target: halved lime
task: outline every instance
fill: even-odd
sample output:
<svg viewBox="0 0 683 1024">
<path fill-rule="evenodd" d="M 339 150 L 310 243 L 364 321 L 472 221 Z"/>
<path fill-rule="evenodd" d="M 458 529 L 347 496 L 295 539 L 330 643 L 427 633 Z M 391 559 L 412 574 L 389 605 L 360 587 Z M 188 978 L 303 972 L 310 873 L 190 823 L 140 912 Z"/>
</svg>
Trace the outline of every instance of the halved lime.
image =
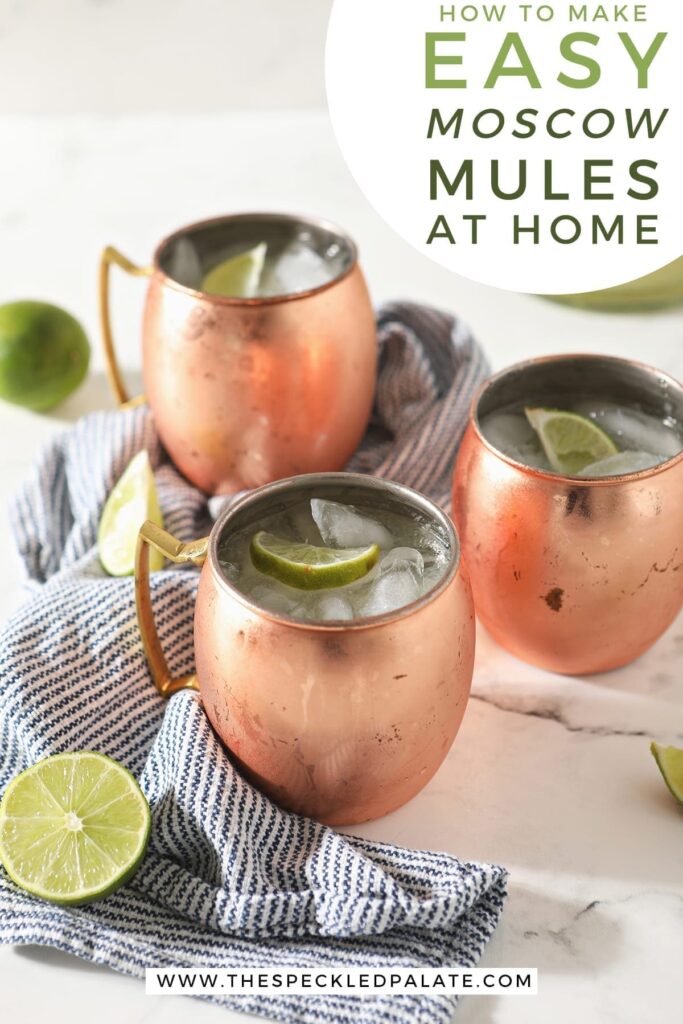
<svg viewBox="0 0 683 1024">
<path fill-rule="evenodd" d="M 147 452 L 143 450 L 133 458 L 107 499 L 100 521 L 98 532 L 99 557 L 104 570 L 112 576 L 125 576 L 133 573 L 138 532 L 143 523 L 148 519 L 162 527 L 163 520 L 159 506 L 154 479 Z M 163 556 L 153 548 L 150 552 L 150 570 L 155 571 L 161 569 L 164 563 Z"/>
<path fill-rule="evenodd" d="M 257 292 L 263 270 L 267 248 L 267 243 L 261 243 L 255 247 L 223 261 L 206 274 L 202 282 L 201 289 L 206 292 L 226 297 L 243 298 L 253 298 Z"/>
<path fill-rule="evenodd" d="M 252 563 L 259 571 L 295 588 L 303 590 L 315 590 L 343 586 L 365 576 L 376 563 L 380 555 L 380 549 L 377 544 L 361 547 L 333 549 L 280 538 L 260 530 L 252 539 L 250 549 Z"/>
<path fill-rule="evenodd" d="M 529 422 L 538 435 L 544 450 L 553 470 L 564 475 L 576 475 L 587 466 L 609 456 L 618 454 L 619 449 L 609 435 L 593 421 L 579 414 L 563 410 L 539 408 L 526 408 L 525 413 Z"/>
<path fill-rule="evenodd" d="M 134 777 L 116 761 L 95 752 L 75 752 L 50 756 L 27 769 L 10 782 L 0 803 L 0 860 L 8 874 L 17 885 L 36 896 L 60 904 L 86 903 L 109 895 L 130 878 L 143 857 L 150 833 L 151 817 L 148 804 Z"/>
<path fill-rule="evenodd" d="M 650 748 L 667 786 L 672 794 L 679 803 L 683 804 L 683 749 L 670 746 L 664 747 L 652 741 Z"/>
</svg>

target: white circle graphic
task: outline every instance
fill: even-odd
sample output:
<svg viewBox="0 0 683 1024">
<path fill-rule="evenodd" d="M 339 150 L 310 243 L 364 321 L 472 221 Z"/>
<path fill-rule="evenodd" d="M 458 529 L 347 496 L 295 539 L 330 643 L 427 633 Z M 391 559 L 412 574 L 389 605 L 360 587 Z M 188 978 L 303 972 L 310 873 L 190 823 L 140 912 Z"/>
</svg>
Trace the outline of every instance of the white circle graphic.
<svg viewBox="0 0 683 1024">
<path fill-rule="evenodd" d="M 379 214 L 416 249 L 453 271 L 477 281 L 512 290 L 548 293 L 580 292 L 615 286 L 656 270 L 683 253 L 683 211 L 680 164 L 683 123 L 683 5 L 664 0 L 625 4 L 574 3 L 536 4 L 432 2 L 428 0 L 335 0 L 329 27 L 326 60 L 327 92 L 331 118 L 342 152 L 361 189 Z"/>
</svg>

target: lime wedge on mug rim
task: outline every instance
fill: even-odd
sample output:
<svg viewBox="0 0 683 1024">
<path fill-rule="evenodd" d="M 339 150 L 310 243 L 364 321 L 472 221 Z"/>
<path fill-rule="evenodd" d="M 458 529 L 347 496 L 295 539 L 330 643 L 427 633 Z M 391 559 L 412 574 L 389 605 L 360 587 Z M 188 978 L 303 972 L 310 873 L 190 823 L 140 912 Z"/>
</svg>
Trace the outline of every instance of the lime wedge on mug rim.
<svg viewBox="0 0 683 1024">
<path fill-rule="evenodd" d="M 526 417 L 538 435 L 544 450 L 553 470 L 564 475 L 570 476 L 578 474 L 587 466 L 600 460 L 619 453 L 618 447 L 609 435 L 590 419 L 579 414 L 563 410 L 540 408 L 525 408 Z"/>
<path fill-rule="evenodd" d="M 159 507 L 155 483 L 147 452 L 143 450 L 133 458 L 111 492 L 103 510 L 98 531 L 98 545 L 101 564 L 108 574 L 114 576 L 124 576 L 133 574 L 138 531 L 145 521 L 149 520 L 163 527 L 163 518 Z M 150 571 L 163 569 L 164 557 L 153 548 L 150 552 Z"/>
<path fill-rule="evenodd" d="M 59 904 L 72 905 L 87 903 L 111 894 L 131 877 L 144 855 L 151 828 L 151 818 L 149 806 L 136 780 L 124 767 L 105 755 L 93 752 L 73 752 L 50 756 L 29 767 L 10 782 L 0 803 L 0 859 L 7 873 L 16 884 L 33 895 Z"/>
<path fill-rule="evenodd" d="M 650 748 L 667 786 L 676 800 L 683 805 L 683 750 L 672 746 L 664 747 L 652 741 Z"/>
<path fill-rule="evenodd" d="M 333 549 L 280 538 L 265 531 L 258 531 L 251 540 L 250 554 L 253 565 L 261 572 L 299 590 L 312 590 L 341 587 L 365 576 L 379 560 L 380 549 L 377 544 L 361 547 Z"/>
<path fill-rule="evenodd" d="M 203 279 L 201 287 L 202 291 L 225 297 L 240 298 L 253 298 L 257 293 L 264 265 L 267 248 L 267 243 L 261 243 L 252 248 L 225 260 L 208 272 Z"/>
</svg>

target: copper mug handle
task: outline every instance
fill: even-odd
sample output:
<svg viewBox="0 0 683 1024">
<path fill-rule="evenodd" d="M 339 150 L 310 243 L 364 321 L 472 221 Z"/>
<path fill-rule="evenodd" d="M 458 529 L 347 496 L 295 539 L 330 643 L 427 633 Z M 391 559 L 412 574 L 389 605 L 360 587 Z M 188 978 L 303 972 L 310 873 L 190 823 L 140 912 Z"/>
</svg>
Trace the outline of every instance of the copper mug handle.
<svg viewBox="0 0 683 1024">
<path fill-rule="evenodd" d="M 141 395 L 131 399 L 124 384 L 115 351 L 111 322 L 109 294 L 109 269 L 113 263 L 132 276 L 149 277 L 153 272 L 153 266 L 140 266 L 133 263 L 112 246 L 108 246 L 101 252 L 99 275 L 99 305 L 101 330 L 107 375 L 112 392 L 120 407 L 133 407 L 144 403 L 145 397 Z"/>
<path fill-rule="evenodd" d="M 135 587 L 137 616 L 144 650 L 154 684 L 162 697 L 168 698 L 182 689 L 199 690 L 195 674 L 172 678 L 159 638 L 154 617 L 149 580 L 149 550 L 150 544 L 168 559 L 176 563 L 193 563 L 201 566 L 207 556 L 209 537 L 186 543 L 182 542 L 151 521 L 146 521 L 140 529 L 137 542 L 135 564 Z"/>
</svg>

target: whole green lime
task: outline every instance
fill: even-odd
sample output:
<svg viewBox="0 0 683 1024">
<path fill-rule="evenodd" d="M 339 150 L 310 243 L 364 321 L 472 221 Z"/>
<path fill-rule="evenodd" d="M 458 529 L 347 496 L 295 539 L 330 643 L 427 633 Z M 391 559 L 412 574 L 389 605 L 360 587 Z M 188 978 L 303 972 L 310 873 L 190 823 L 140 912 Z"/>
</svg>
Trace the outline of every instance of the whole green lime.
<svg viewBox="0 0 683 1024">
<path fill-rule="evenodd" d="M 79 386 L 87 373 L 90 356 L 90 347 L 86 334 L 77 320 L 66 311 L 52 304 L 26 300 L 0 305 L 0 399 L 38 411 L 50 409 L 61 402 Z"/>
</svg>

